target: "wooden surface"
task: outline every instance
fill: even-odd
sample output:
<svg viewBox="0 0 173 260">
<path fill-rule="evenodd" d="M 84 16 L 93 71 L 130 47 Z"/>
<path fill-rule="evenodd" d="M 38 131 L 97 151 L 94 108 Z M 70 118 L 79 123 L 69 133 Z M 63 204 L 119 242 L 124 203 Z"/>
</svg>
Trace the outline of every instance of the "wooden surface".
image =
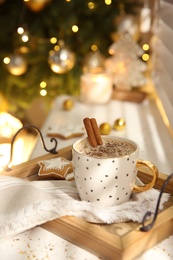
<svg viewBox="0 0 173 260">
<path fill-rule="evenodd" d="M 34 179 L 38 177 L 37 175 L 39 168 L 38 162 L 43 160 L 47 160 L 51 158 L 55 158 L 60 156 L 69 159 L 71 159 L 71 146 L 69 146 L 67 147 L 62 149 L 56 154 L 51 154 L 49 153 L 45 155 L 32 159 L 26 162 L 19 164 L 21 165 L 16 165 L 11 167 L 11 171 L 1 171 L 2 176 L 3 175 L 8 175 L 23 178 L 27 178 Z"/>
<path fill-rule="evenodd" d="M 140 103 L 146 98 L 146 93 L 141 92 L 137 90 L 126 90 L 114 89 L 112 95 L 112 99 L 124 101 L 126 101 Z"/>
<path fill-rule="evenodd" d="M 59 236 L 79 246 L 104 259 L 108 259 L 112 260 L 117 259 L 129 260 L 141 254 L 161 241 L 173 233 L 173 195 L 171 195 L 169 200 L 166 204 L 165 208 L 158 216 L 155 225 L 150 231 L 146 232 L 140 231 L 140 224 L 132 222 L 120 223 L 108 225 L 90 223 L 75 217 L 64 217 L 43 224 L 42 227 Z M 14 167 L 13 166 L 11 172 L 0 172 L 3 174 L 24 178 L 28 178 L 31 180 L 39 179 L 38 174 L 38 161 L 60 156 L 70 160 L 71 158 L 71 146 L 61 149 L 57 155 L 48 154 L 31 160 Z M 146 182 L 150 180 L 151 176 L 151 172 L 146 172 L 145 169 L 141 169 L 138 175 L 142 181 Z M 160 173 L 155 188 L 160 189 L 167 177 L 166 175 Z M 173 180 L 166 188 L 165 191 L 173 194 Z"/>
</svg>

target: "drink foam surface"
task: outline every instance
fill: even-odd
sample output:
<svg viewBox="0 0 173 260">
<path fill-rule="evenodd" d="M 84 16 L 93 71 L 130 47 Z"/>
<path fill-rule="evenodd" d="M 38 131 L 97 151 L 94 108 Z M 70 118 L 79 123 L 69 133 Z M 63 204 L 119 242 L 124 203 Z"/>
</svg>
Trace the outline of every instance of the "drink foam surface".
<svg viewBox="0 0 173 260">
<path fill-rule="evenodd" d="M 116 139 L 111 139 L 107 140 L 104 140 L 103 145 L 100 145 L 96 147 L 92 147 L 86 140 L 79 143 L 76 148 L 77 151 L 82 154 L 97 158 L 117 158 L 128 155 L 132 153 L 136 150 L 136 147 L 130 143 L 128 142 Z"/>
</svg>

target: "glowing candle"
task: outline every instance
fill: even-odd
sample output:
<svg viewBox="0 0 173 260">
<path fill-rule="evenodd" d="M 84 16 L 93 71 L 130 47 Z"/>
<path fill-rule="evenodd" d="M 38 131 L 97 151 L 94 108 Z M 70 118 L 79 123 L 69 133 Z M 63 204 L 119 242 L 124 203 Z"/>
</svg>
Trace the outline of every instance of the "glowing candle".
<svg viewBox="0 0 173 260">
<path fill-rule="evenodd" d="M 81 76 L 80 85 L 80 100 L 85 103 L 96 104 L 102 104 L 106 103 L 111 99 L 112 91 L 112 79 L 109 74 L 105 73 L 98 74 L 86 73 Z"/>
</svg>

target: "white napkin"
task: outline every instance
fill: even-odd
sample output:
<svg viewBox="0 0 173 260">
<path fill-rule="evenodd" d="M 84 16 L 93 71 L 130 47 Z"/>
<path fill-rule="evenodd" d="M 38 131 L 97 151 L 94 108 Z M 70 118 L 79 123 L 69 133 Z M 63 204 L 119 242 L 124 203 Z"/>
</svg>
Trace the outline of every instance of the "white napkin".
<svg viewBox="0 0 173 260">
<path fill-rule="evenodd" d="M 57 218 L 65 216 L 74 216 L 85 219 L 87 221 L 97 223 L 103 223 L 108 224 L 125 221 L 141 222 L 147 210 L 154 213 L 159 194 L 159 191 L 152 189 L 145 192 L 133 194 L 130 201 L 117 206 L 109 207 L 102 207 L 95 203 L 91 203 L 84 201 L 80 201 L 74 181 L 72 182 L 55 180 L 49 181 L 31 181 L 9 176 L 0 176 L 0 241 L 18 234 L 36 226 Z M 160 205 L 160 209 L 162 209 L 164 203 L 169 199 L 169 194 L 163 194 Z"/>
</svg>

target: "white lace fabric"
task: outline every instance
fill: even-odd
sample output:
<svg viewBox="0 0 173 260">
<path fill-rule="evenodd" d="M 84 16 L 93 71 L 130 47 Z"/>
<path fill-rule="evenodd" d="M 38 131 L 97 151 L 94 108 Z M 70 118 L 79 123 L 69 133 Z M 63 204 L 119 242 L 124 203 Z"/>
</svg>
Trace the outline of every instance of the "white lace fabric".
<svg viewBox="0 0 173 260">
<path fill-rule="evenodd" d="M 147 211 L 155 212 L 156 205 L 160 191 L 153 189 L 140 193 L 136 193 L 132 194 L 130 201 L 113 207 L 102 207 L 95 203 L 90 203 L 79 199 L 78 193 L 74 182 L 54 180 L 50 181 L 31 181 L 9 176 L 0 176 L 0 241 L 11 237 L 51 220 L 65 216 L 73 216 L 78 217 L 90 222 L 110 224 L 120 222 L 131 221 L 141 223 L 144 216 Z M 163 205 L 169 198 L 169 194 L 163 193 L 160 205 L 160 210 L 163 209 Z"/>
</svg>

